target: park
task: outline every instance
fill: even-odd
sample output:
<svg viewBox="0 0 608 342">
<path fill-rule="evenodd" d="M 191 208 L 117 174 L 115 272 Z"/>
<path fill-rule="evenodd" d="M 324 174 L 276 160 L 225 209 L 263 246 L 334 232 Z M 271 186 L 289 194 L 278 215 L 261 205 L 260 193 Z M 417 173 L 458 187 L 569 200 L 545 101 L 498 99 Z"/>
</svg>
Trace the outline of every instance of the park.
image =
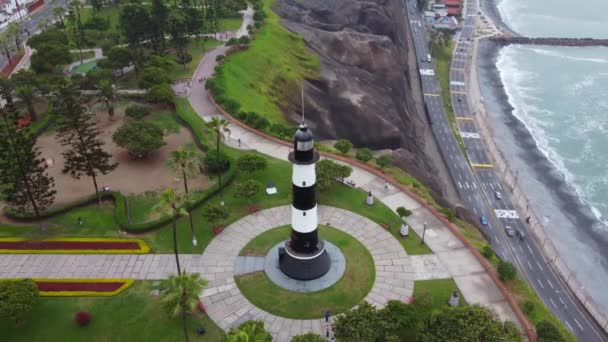
<svg viewBox="0 0 608 342">
<path fill-rule="evenodd" d="M 320 64 L 300 37 L 286 29 L 272 9 L 275 0 L 129 1 L 73 1 L 56 9 L 23 44 L 2 31 L 0 42 L 9 61 L 10 77 L 0 78 L 0 95 L 4 103 L 0 121 L 0 326 L 5 341 L 312 341 L 394 341 L 495 340 L 522 341 L 533 330 L 547 341 L 570 340 L 554 317 L 518 276 L 512 264 L 498 260 L 477 228 L 436 203 L 429 188 L 396 166 L 390 155 L 363 147 L 355 148 L 349 140 L 316 141 L 306 148 L 317 157 L 309 163 L 313 174 L 314 230 L 331 254 L 332 269 L 312 280 L 288 279 L 277 270 L 277 250 L 299 234 L 294 210 L 302 193 L 296 186 L 298 162 L 287 156 L 300 151 L 294 134 L 303 128 L 282 115 L 281 108 L 303 79 L 316 77 Z"/>
</svg>

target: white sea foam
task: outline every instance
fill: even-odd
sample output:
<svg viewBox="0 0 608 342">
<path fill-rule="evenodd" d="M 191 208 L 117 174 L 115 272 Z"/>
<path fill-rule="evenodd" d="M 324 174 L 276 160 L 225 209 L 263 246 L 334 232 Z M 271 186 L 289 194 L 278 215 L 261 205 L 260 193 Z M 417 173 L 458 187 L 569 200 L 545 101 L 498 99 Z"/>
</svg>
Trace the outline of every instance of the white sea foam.
<svg viewBox="0 0 608 342">
<path fill-rule="evenodd" d="M 608 64 L 608 59 L 599 58 L 581 57 L 574 56 L 564 53 L 555 50 L 550 48 L 529 48 L 529 50 L 534 52 L 538 54 L 559 58 L 571 61 L 582 62 L 598 63 L 603 64 Z M 579 49 L 575 47 L 570 48 L 571 49 Z"/>
</svg>

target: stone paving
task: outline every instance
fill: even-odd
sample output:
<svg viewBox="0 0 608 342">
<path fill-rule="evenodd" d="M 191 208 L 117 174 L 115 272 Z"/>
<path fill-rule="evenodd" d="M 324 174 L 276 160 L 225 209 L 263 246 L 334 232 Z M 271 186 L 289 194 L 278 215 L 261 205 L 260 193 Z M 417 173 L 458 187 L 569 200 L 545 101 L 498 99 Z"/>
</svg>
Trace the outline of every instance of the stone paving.
<svg viewBox="0 0 608 342">
<path fill-rule="evenodd" d="M 313 320 L 297 320 L 278 317 L 255 307 L 241 293 L 237 287 L 234 278 L 234 264 L 238 254 L 251 239 L 269 229 L 290 224 L 291 220 L 291 206 L 283 206 L 264 210 L 241 219 L 228 227 L 217 237 L 213 239 L 203 254 L 203 259 L 209 262 L 226 265 L 204 275 L 210 281 L 208 287 L 203 291 L 202 299 L 209 315 L 221 328 L 225 329 L 250 319 L 264 320 L 266 328 L 273 334 L 275 341 L 288 341 L 293 336 L 308 332 L 314 332 L 325 336 L 327 325 L 323 319 Z M 376 278 L 373 286 L 365 300 L 377 307 L 383 307 L 390 300 L 408 301 L 412 295 L 414 286 L 414 274 L 412 270 L 410 258 L 392 235 L 373 221 L 352 212 L 337 208 L 325 206 L 318 206 L 319 222 L 344 231 L 359 240 L 369 251 L 373 258 L 376 271 Z"/>
</svg>

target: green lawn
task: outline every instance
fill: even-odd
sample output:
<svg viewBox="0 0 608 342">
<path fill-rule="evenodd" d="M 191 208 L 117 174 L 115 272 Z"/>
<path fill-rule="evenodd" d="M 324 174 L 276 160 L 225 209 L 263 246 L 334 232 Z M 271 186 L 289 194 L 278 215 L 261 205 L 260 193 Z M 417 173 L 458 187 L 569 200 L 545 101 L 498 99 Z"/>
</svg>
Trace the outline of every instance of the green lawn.
<svg viewBox="0 0 608 342">
<path fill-rule="evenodd" d="M 82 57 L 83 59 L 87 59 L 95 57 L 95 55 L 94 51 L 83 51 L 82 53 Z M 80 60 L 80 53 L 78 52 L 71 52 L 72 60 L 75 62 Z"/>
<path fill-rule="evenodd" d="M 365 204 L 367 193 L 363 191 L 354 189 L 345 185 L 337 184 L 327 191 L 320 194 L 318 199 L 319 203 L 333 206 L 349 210 L 364 216 L 381 225 L 388 228 L 389 232 L 400 242 L 406 252 L 411 255 L 426 254 L 433 253 L 428 246 L 421 244 L 421 239 L 411 228 L 409 237 L 404 238 L 399 235 L 401 220 L 398 215 L 380 201 L 376 199 L 374 205 L 370 207 Z"/>
<path fill-rule="evenodd" d="M 277 244 L 279 242 L 287 239 L 290 235 L 291 226 L 289 225 L 280 227 L 274 228 L 263 233 L 259 235 L 249 242 L 241 251 L 238 255 L 245 256 L 265 256 L 270 248 Z"/>
<path fill-rule="evenodd" d="M 176 80 L 181 79 L 188 78 L 192 77 L 195 71 L 202 59 L 205 53 L 210 50 L 222 44 L 222 42 L 212 39 L 210 40 L 194 39 L 189 42 L 188 47 L 188 52 L 192 57 L 192 61 L 188 63 L 184 66 L 180 64 L 176 64 L 176 66 L 170 71 L 169 76 L 171 80 Z"/>
<path fill-rule="evenodd" d="M 346 260 L 346 269 L 342 278 L 334 285 L 321 291 L 308 293 L 288 291 L 276 285 L 262 272 L 254 273 L 235 277 L 237 285 L 243 294 L 256 306 L 273 314 L 284 317 L 298 319 L 311 319 L 323 317 L 324 312 L 328 310 L 333 314 L 344 312 L 362 301 L 372 287 L 375 277 L 375 272 L 373 260 L 367 249 L 356 239 L 339 230 L 321 225 L 319 229 L 320 237 L 336 245 L 344 253 Z M 252 244 L 248 249 L 261 252 L 262 248 L 268 248 L 289 236 L 290 226 L 286 226 L 270 230 L 260 235 L 260 243 Z M 263 236 L 269 234 L 268 238 Z"/>
<path fill-rule="evenodd" d="M 96 14 L 102 17 L 110 20 L 110 30 L 119 30 L 120 20 L 120 10 L 118 6 L 110 5 L 112 6 L 104 6 L 100 11 L 96 13 L 94 9 L 90 7 L 86 7 L 81 10 L 81 20 L 84 25 L 90 18 Z"/>
<path fill-rule="evenodd" d="M 234 31 L 238 30 L 241 26 L 243 21 L 243 17 L 234 17 L 232 18 L 224 18 L 220 19 L 219 24 L 218 32 L 233 31 Z"/>
<path fill-rule="evenodd" d="M 136 282 L 130 289 L 115 297 L 48 298 L 41 298 L 39 302 L 21 325 L 17 326 L 11 322 L 0 321 L 0 329 L 3 341 L 51 342 L 70 341 L 165 341 L 170 342 L 184 340 L 183 331 L 180 317 L 171 318 L 163 311 L 159 297 L 153 297 L 148 293 L 154 288 L 151 281 Z M 224 334 L 207 315 L 195 314 L 188 317 L 190 341 L 224 341 Z M 78 327 L 73 318 L 74 314 L 81 310 L 90 312 L 92 316 L 91 323 L 85 327 Z M 202 325 L 207 332 L 201 336 L 196 335 L 195 328 Z"/>
<path fill-rule="evenodd" d="M 449 39 L 447 45 L 443 46 L 435 45 L 437 44 L 432 45 L 431 53 L 435 63 L 437 75 L 440 85 L 446 113 L 450 124 L 453 129 L 456 138 L 462 152 L 466 158 L 466 153 L 463 141 L 456 123 L 451 102 L 449 73 L 452 54 L 454 47 L 454 42 Z"/>
<path fill-rule="evenodd" d="M 87 72 L 96 67 L 97 63 L 96 61 L 89 61 L 91 62 L 86 62 L 77 66 L 73 68 L 71 72 L 74 74 L 78 73 L 79 74 L 85 75 Z"/>
<path fill-rule="evenodd" d="M 303 39 L 285 29 L 280 23 L 280 18 L 270 8 L 276 0 L 263 0 L 267 17 L 264 25 L 256 34 L 255 38 L 247 50 L 229 56 L 219 69 L 217 74 L 218 84 L 225 89 L 225 97 L 241 104 L 241 111 L 253 111 L 265 117 L 274 123 L 287 123 L 280 108 L 288 104 L 288 99 L 299 94 L 301 81 L 305 78 L 317 78 L 319 74 L 319 59 L 309 51 Z"/>
</svg>

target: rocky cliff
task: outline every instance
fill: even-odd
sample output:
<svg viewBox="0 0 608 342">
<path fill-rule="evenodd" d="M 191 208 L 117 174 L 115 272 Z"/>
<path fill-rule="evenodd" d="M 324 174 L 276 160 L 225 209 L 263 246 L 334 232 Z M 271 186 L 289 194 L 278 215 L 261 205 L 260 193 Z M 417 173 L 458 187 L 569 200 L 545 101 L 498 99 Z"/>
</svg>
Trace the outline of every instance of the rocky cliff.
<svg viewBox="0 0 608 342">
<path fill-rule="evenodd" d="M 278 0 L 274 9 L 284 20 L 283 24 L 289 29 L 303 37 L 312 51 L 319 56 L 321 64 L 321 78 L 305 83 L 306 115 L 318 136 L 325 139 L 348 138 L 357 146 L 364 146 L 376 149 L 401 149 L 400 158 L 408 160 L 404 168 L 439 193 L 444 192 L 438 182 L 433 164 L 424 151 L 426 125 L 423 114 L 417 113 L 408 75 L 417 72 L 417 65 L 407 65 L 408 45 L 403 33 L 408 27 L 401 0 Z M 300 98 L 295 96 L 284 110 L 293 121 L 299 121 L 300 111 Z"/>
</svg>

